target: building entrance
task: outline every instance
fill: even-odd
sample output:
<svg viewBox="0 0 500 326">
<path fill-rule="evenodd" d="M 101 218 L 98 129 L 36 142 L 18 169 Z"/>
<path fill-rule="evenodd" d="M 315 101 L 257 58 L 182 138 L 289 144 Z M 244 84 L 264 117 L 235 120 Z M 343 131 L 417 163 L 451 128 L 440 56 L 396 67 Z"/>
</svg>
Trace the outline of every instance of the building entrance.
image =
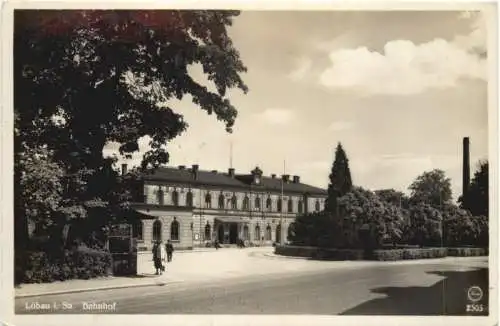
<svg viewBox="0 0 500 326">
<path fill-rule="evenodd" d="M 229 243 L 232 244 L 236 244 L 238 237 L 238 227 L 237 223 L 232 223 L 230 224 L 229 235 Z"/>
<path fill-rule="evenodd" d="M 218 239 L 219 243 L 223 244 L 224 242 L 224 225 L 222 224 L 220 224 L 218 228 Z"/>
</svg>

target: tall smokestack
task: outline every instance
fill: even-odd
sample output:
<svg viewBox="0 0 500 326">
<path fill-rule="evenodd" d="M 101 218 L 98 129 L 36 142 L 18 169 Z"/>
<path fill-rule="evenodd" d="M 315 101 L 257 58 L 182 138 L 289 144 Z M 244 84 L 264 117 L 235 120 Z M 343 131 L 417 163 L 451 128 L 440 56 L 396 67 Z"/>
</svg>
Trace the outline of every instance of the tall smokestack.
<svg viewBox="0 0 500 326">
<path fill-rule="evenodd" d="M 464 137 L 463 140 L 463 191 L 462 195 L 464 199 L 466 195 L 467 194 L 470 182 L 470 158 L 469 137 Z"/>
</svg>

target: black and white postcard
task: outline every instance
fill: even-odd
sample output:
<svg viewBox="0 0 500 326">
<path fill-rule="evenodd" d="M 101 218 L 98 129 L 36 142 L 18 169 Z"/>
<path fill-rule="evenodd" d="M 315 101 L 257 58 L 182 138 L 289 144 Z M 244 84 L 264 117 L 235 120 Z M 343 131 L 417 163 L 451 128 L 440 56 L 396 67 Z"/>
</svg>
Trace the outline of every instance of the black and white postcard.
<svg viewBox="0 0 500 326">
<path fill-rule="evenodd" d="M 450 324 L 493 325 L 497 323 L 498 167 L 497 52 L 497 3 L 419 3 L 379 2 L 358 4 L 299 2 L 272 4 L 261 1 L 203 4 L 192 2 L 8 2 L 2 8 L 2 182 L 1 321 L 8 325 L 160 324 L 164 325 L 305 324 Z"/>
</svg>

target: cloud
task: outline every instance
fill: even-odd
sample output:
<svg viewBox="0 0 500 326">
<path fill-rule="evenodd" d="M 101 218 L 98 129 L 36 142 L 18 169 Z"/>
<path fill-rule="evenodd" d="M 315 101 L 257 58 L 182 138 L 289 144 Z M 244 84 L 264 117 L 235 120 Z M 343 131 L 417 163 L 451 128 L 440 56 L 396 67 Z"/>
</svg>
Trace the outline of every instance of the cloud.
<svg viewBox="0 0 500 326">
<path fill-rule="evenodd" d="M 336 121 L 332 123 L 331 123 L 329 127 L 329 130 L 334 131 L 342 131 L 350 129 L 353 127 L 353 123 L 349 121 Z"/>
<path fill-rule="evenodd" d="M 261 113 L 258 114 L 258 118 L 269 124 L 279 125 L 283 125 L 288 123 L 292 121 L 294 118 L 294 112 L 288 109 L 270 108 L 271 109 L 267 109 Z"/>
<path fill-rule="evenodd" d="M 297 61 L 296 68 L 287 76 L 294 81 L 299 81 L 304 79 L 309 72 L 312 66 L 312 62 L 311 59 L 306 58 L 302 58 L 298 60 Z"/>
<path fill-rule="evenodd" d="M 319 76 L 319 83 L 327 88 L 338 89 L 356 89 L 371 95 L 375 94 L 404 95 L 417 94 L 432 88 L 446 88 L 455 86 L 460 79 L 474 79 L 487 80 L 487 63 L 484 57 L 486 50 L 486 37 L 484 19 L 482 15 L 478 15 L 471 18 L 472 31 L 468 34 L 456 36 L 453 42 L 438 38 L 426 43 L 416 44 L 408 40 L 394 40 L 387 42 L 381 52 L 373 51 L 365 47 L 332 50 L 329 54 L 330 64 Z"/>
<path fill-rule="evenodd" d="M 486 56 L 487 50 L 487 37 L 486 18 L 483 12 L 472 12 L 468 11 L 461 14 L 459 18 L 470 21 L 470 23 L 472 30 L 469 34 L 465 35 L 459 35 L 455 37 L 454 42 L 458 46 L 462 48 L 470 53 L 474 53 L 480 56 Z"/>
<path fill-rule="evenodd" d="M 487 73 L 486 61 L 456 45 L 441 39 L 434 40 L 420 45 L 416 45 L 409 41 L 403 40 L 393 41 L 386 43 L 383 54 L 369 50 L 365 47 L 335 51 L 330 54 L 331 65 L 320 75 L 320 83 L 329 88 L 357 88 L 371 94 L 381 94 L 404 95 L 416 94 L 430 88 L 442 88 L 453 87 L 460 78 L 486 79 Z"/>
</svg>

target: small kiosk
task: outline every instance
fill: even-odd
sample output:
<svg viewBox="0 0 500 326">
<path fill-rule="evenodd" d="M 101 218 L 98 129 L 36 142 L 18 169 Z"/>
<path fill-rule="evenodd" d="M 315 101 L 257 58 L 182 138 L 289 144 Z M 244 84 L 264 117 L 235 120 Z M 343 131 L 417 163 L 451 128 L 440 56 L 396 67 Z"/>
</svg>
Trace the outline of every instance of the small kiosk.
<svg viewBox="0 0 500 326">
<path fill-rule="evenodd" d="M 113 262 L 113 274 L 120 276 L 128 276 L 137 274 L 137 239 L 133 237 L 133 229 L 131 224 L 117 224 L 111 226 L 109 230 L 108 242 L 109 250 L 112 256 Z"/>
</svg>

